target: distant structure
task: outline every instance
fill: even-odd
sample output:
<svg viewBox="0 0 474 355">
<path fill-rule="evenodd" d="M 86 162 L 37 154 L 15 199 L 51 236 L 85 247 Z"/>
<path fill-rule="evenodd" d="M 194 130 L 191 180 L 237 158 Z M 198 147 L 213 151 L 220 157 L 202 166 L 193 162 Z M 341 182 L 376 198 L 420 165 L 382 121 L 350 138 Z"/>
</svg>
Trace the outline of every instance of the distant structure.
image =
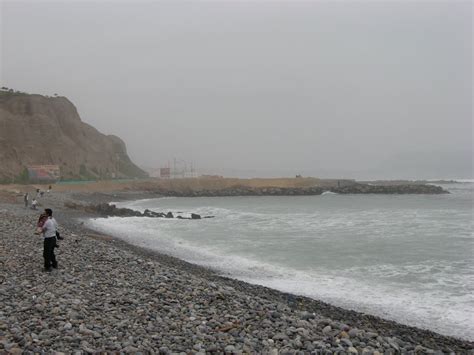
<svg viewBox="0 0 474 355">
<path fill-rule="evenodd" d="M 198 176 L 194 168 L 194 163 L 189 163 L 184 160 L 173 158 L 173 165 L 171 168 L 169 161 L 166 167 L 161 167 L 159 170 L 159 177 L 165 179 L 171 179 L 190 178 L 194 178 L 198 177 Z"/>
<path fill-rule="evenodd" d="M 58 181 L 61 177 L 60 173 L 60 169 L 58 165 L 33 165 L 27 167 L 28 175 L 28 180 L 31 182 L 40 182 L 49 183 Z"/>
<path fill-rule="evenodd" d="M 159 170 L 160 174 L 159 177 L 165 179 L 170 179 L 171 177 L 171 169 L 168 167 L 164 167 L 166 168 L 160 168 Z"/>
</svg>

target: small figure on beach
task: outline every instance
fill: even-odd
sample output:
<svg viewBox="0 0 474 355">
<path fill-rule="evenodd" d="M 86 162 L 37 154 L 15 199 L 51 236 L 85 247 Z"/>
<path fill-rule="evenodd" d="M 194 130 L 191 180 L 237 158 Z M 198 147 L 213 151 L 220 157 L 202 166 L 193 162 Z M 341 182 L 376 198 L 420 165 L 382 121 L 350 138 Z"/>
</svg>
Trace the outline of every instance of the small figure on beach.
<svg viewBox="0 0 474 355">
<path fill-rule="evenodd" d="M 38 187 L 36 190 L 36 194 L 35 199 L 39 199 L 38 198 L 40 194 L 40 190 Z"/>
<path fill-rule="evenodd" d="M 52 187 L 50 184 L 47 191 L 47 193 L 51 192 Z"/>
<path fill-rule="evenodd" d="M 31 209 L 36 210 L 37 210 L 37 203 L 38 203 L 35 197 L 32 201 L 31 208 Z"/>
<path fill-rule="evenodd" d="M 27 208 L 28 206 L 29 198 L 29 194 L 27 193 L 29 192 L 25 193 L 24 198 L 24 207 Z"/>
<path fill-rule="evenodd" d="M 58 264 L 54 253 L 54 249 L 57 245 L 56 236 L 58 225 L 56 221 L 53 217 L 53 213 L 52 209 L 46 208 L 44 212 L 47 218 L 42 227 L 42 231 L 44 239 L 44 247 L 43 251 L 44 263 L 44 270 L 49 272 L 53 268 L 57 268 Z"/>
</svg>

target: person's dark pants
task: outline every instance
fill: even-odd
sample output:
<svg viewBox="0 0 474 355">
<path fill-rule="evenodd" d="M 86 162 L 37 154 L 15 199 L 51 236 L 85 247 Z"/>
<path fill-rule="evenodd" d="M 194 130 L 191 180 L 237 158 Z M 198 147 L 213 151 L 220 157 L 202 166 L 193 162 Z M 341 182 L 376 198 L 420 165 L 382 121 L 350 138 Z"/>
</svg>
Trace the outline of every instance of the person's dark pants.
<svg viewBox="0 0 474 355">
<path fill-rule="evenodd" d="M 54 249 L 56 245 L 56 237 L 52 237 L 48 238 L 44 238 L 44 249 L 43 253 L 44 261 L 44 266 L 46 270 L 48 270 L 52 268 L 50 267 L 57 268 L 57 263 L 54 252 Z"/>
</svg>

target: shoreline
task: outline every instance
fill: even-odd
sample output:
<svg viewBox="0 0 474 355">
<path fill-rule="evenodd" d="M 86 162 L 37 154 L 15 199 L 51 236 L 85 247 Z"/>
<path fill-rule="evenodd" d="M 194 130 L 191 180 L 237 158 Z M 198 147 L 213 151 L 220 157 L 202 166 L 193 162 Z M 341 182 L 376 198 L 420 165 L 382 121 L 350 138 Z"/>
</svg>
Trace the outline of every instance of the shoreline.
<svg viewBox="0 0 474 355">
<path fill-rule="evenodd" d="M 59 223 L 66 231 L 64 249 L 59 249 L 59 263 L 63 262 L 63 251 L 75 245 L 72 238 L 99 250 L 111 250 L 115 253 L 127 255 L 126 259 L 140 264 L 147 263 L 178 273 L 185 280 L 190 279 L 204 288 L 201 293 L 212 293 L 218 289 L 220 296 L 213 296 L 228 315 L 236 311 L 230 304 L 234 295 L 243 307 L 237 307 L 239 316 L 227 318 L 202 334 L 212 337 L 199 339 L 200 347 L 191 343 L 173 348 L 176 335 L 162 334 L 161 341 L 171 351 L 190 351 L 196 353 L 201 351 L 237 353 L 241 352 L 304 351 L 341 351 L 345 353 L 377 354 L 387 351 L 394 353 L 403 352 L 421 353 L 440 350 L 444 353 L 467 353 L 474 350 L 472 342 L 401 324 L 374 316 L 330 305 L 320 301 L 279 291 L 218 275 L 212 270 L 154 251 L 129 244 L 119 239 L 89 230 L 75 221 L 76 218 L 95 217 L 86 213 L 64 208 L 64 202 L 68 200 L 96 203 L 144 198 L 150 198 L 150 193 L 132 192 L 117 192 L 113 193 L 53 193 L 47 197 Z M 22 210 L 21 204 L 0 204 L 1 213 L 23 221 L 30 220 L 39 211 Z M 134 352 L 126 344 L 89 347 L 79 341 L 78 345 L 84 350 Z M 40 275 L 42 280 L 49 276 L 41 273 L 41 253 L 35 249 L 34 254 L 36 269 L 29 271 L 34 275 Z M 249 332 L 243 330 L 235 334 L 232 330 L 244 324 L 254 329 L 255 334 L 266 334 L 261 337 L 251 337 Z M 125 273 L 130 265 L 118 259 L 111 264 Z M 182 295 L 163 286 L 169 293 L 169 297 L 178 303 Z M 141 350 L 160 349 L 154 345 L 131 347 Z M 214 307 L 207 303 L 207 309 L 198 307 L 204 314 Z M 137 278 L 151 278 L 150 274 L 139 274 Z M 173 286 L 184 288 L 182 283 L 173 281 Z M 249 312 L 254 316 L 250 319 L 241 315 Z M 44 344 L 48 350 L 62 350 Z M 257 306 L 248 304 L 249 300 L 256 300 Z M 201 334 L 196 328 L 191 338 Z M 66 351 L 78 348 L 65 346 Z M 67 273 L 68 268 L 58 270 Z M 1 293 L 2 302 L 6 295 Z M 5 321 L 1 316 L 0 325 Z M 237 323 L 228 319 L 238 319 Z M 94 275 L 99 278 L 107 275 Z M 194 294 L 189 290 L 184 293 Z M 150 312 L 157 311 L 150 307 Z M 163 341 L 167 336 L 169 341 Z M 148 297 L 148 301 L 155 299 Z M 205 318 L 207 323 L 209 314 Z M 260 315 L 257 311 L 265 313 Z"/>
</svg>

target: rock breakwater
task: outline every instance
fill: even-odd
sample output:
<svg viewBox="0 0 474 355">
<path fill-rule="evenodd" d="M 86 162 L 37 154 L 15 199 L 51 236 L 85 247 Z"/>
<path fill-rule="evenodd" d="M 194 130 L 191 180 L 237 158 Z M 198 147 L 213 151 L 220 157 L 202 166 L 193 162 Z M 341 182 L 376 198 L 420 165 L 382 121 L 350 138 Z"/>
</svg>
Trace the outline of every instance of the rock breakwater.
<svg viewBox="0 0 474 355">
<path fill-rule="evenodd" d="M 314 195 L 320 195 L 327 191 L 340 194 L 443 194 L 450 193 L 439 186 L 424 184 L 376 185 L 354 183 L 354 184 L 346 186 L 334 187 L 308 187 L 294 188 L 272 187 L 257 188 L 253 187 L 239 186 L 230 188 L 210 190 L 211 189 L 194 190 L 190 189 L 178 190 L 161 189 L 153 192 L 165 196 L 188 197 L 208 197 L 231 196 L 291 196 Z"/>
<path fill-rule="evenodd" d="M 112 204 L 104 203 L 96 204 L 92 204 L 84 205 L 68 201 L 64 203 L 64 206 L 71 209 L 80 210 L 89 213 L 97 214 L 101 216 L 136 217 L 166 218 L 190 219 L 195 220 L 205 218 L 214 218 L 214 216 L 206 216 L 202 217 L 200 214 L 191 213 L 190 217 L 184 217 L 180 215 L 175 215 L 171 212 L 163 213 L 165 212 L 157 212 L 147 209 L 143 212 L 127 208 L 119 208 Z"/>
</svg>

